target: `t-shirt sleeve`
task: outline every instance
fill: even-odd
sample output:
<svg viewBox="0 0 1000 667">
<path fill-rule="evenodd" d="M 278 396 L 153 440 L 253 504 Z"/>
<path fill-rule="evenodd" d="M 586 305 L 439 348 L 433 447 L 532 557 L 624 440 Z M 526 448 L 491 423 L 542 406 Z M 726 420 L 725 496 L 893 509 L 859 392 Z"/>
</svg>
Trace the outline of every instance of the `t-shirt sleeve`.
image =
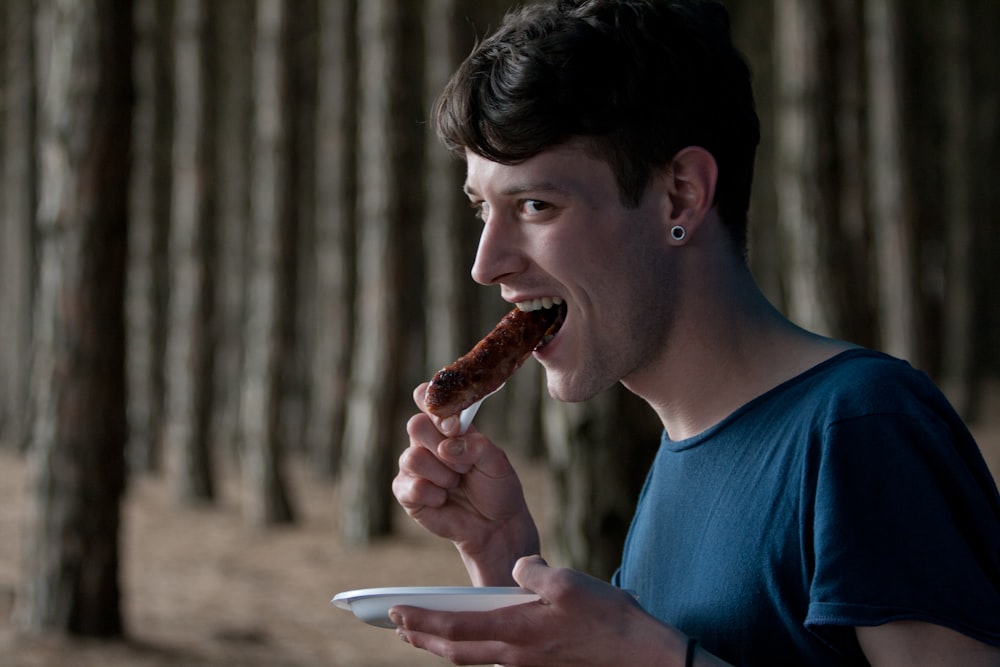
<svg viewBox="0 0 1000 667">
<path fill-rule="evenodd" d="M 930 409 L 924 414 L 908 412 L 873 414 L 836 421 L 828 427 L 815 469 L 816 481 L 812 520 L 813 568 L 806 625 L 833 644 L 839 641 L 847 627 L 876 625 L 897 620 L 920 620 L 948 627 L 987 643 L 1000 646 L 1000 501 L 995 484 L 974 441 L 958 420 Z"/>
</svg>

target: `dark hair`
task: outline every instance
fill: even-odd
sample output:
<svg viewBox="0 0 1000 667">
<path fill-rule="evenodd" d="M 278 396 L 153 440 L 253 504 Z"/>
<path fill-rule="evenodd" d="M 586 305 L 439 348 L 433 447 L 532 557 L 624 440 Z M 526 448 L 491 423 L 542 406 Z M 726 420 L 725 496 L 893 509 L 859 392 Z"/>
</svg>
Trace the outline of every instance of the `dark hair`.
<svg viewBox="0 0 1000 667">
<path fill-rule="evenodd" d="M 711 153 L 720 167 L 715 202 L 738 247 L 745 253 L 747 216 L 759 128 L 748 65 L 731 40 L 728 13 L 720 3 L 702 0 L 557 0 L 511 11 L 496 32 L 478 44 L 450 80 L 436 104 L 434 115 L 439 136 L 451 151 L 463 157 L 466 149 L 493 161 L 512 165 L 577 136 L 589 139 L 594 155 L 607 161 L 615 173 L 624 204 L 636 207 L 654 170 L 668 165 L 676 153 L 687 146 L 701 146 Z"/>
</svg>

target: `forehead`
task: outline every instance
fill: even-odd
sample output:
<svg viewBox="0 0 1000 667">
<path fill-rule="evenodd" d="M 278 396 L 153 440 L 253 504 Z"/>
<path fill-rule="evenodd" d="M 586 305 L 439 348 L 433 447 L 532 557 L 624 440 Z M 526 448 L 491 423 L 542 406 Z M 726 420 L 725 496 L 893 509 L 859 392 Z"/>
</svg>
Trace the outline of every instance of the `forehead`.
<svg viewBox="0 0 1000 667">
<path fill-rule="evenodd" d="M 467 172 L 464 190 L 471 196 L 500 196 L 544 192 L 574 196 L 614 194 L 616 186 L 613 173 L 608 165 L 585 150 L 582 142 L 568 142 L 545 150 L 523 161 L 513 164 L 506 164 L 495 162 L 470 151 L 466 153 Z"/>
</svg>

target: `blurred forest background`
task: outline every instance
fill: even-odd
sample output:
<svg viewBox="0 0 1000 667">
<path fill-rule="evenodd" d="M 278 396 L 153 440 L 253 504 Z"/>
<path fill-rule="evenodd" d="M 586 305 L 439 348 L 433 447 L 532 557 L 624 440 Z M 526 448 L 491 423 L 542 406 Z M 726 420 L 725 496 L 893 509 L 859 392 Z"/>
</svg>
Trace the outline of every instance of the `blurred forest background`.
<svg viewBox="0 0 1000 667">
<path fill-rule="evenodd" d="M 336 541 L 361 549 L 398 530 L 389 484 L 405 440 L 411 388 L 476 342 L 507 308 L 495 291 L 477 287 L 469 276 L 479 228 L 461 194 L 463 167 L 437 144 L 426 123 L 432 101 L 457 63 L 513 3 L 505 0 L 3 0 L 0 7 L 0 441 L 5 461 L 26 461 L 23 567 L 14 604 L 17 628 L 32 633 L 120 637 L 127 626 L 120 572 L 124 503 L 133 484 L 150 476 L 166 480 L 177 508 L 217 504 L 222 468 L 238 469 L 240 507 L 247 531 L 270 531 L 309 512 L 290 467 L 293 461 L 337 494 Z M 729 0 L 735 38 L 752 63 L 763 132 L 751 218 L 751 264 L 765 290 L 797 323 L 906 358 L 939 381 L 971 424 L 984 418 L 983 389 L 1000 376 L 998 264 L 1000 253 L 1000 123 L 1000 4 L 992 0 Z M 529 363 L 481 413 L 478 425 L 517 455 L 541 464 L 558 508 L 551 546 L 563 562 L 605 577 L 613 570 L 646 465 L 658 443 L 659 425 L 626 391 L 612 391 L 584 405 L 559 405 L 547 398 L 537 364 Z"/>
</svg>

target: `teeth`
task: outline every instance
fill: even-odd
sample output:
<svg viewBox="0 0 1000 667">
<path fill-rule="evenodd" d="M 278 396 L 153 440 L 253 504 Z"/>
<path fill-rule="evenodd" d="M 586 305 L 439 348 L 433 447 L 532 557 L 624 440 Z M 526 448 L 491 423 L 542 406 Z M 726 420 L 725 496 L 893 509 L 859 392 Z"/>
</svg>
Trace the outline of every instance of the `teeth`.
<svg viewBox="0 0 1000 667">
<path fill-rule="evenodd" d="M 522 311 L 529 312 L 543 308 L 550 308 L 554 305 L 561 305 L 563 302 L 563 298 L 554 296 L 552 297 L 548 297 L 538 298 L 531 301 L 517 302 L 516 307 Z"/>
</svg>

